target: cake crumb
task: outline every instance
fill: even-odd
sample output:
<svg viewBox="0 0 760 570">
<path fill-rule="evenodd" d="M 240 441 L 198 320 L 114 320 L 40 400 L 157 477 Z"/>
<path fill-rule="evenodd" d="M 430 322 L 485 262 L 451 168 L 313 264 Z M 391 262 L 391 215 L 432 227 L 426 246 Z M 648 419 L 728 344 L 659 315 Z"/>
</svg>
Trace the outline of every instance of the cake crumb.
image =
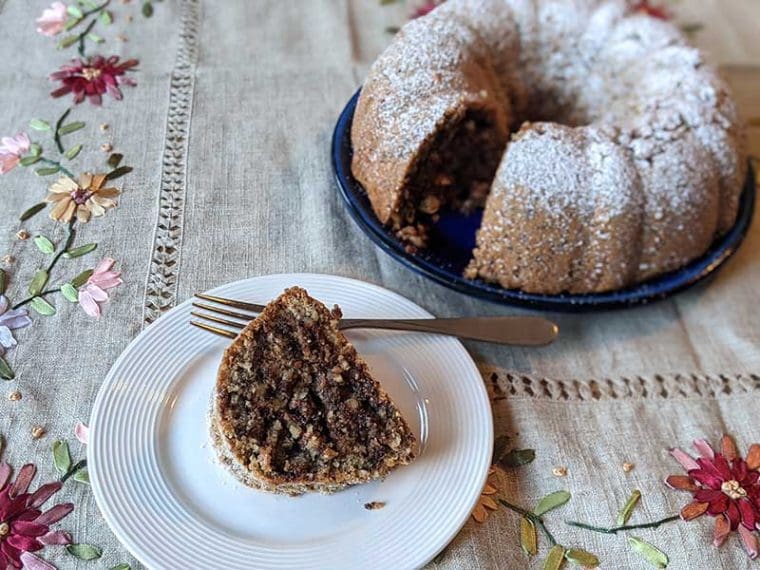
<svg viewBox="0 0 760 570">
<path fill-rule="evenodd" d="M 386 503 L 381 501 L 373 501 L 364 504 L 364 508 L 367 510 L 377 510 L 381 509 L 385 507 Z"/>
<path fill-rule="evenodd" d="M 558 466 L 552 469 L 552 473 L 554 476 L 561 477 L 566 477 L 568 474 L 568 468 L 564 466 Z"/>
<path fill-rule="evenodd" d="M 27 240 L 30 236 L 29 232 L 23 229 L 20 229 L 16 234 L 16 238 L 23 241 Z"/>
<path fill-rule="evenodd" d="M 22 399 L 22 395 L 20 391 L 16 390 L 13 391 L 8 394 L 8 399 L 11 401 L 18 401 Z"/>
<path fill-rule="evenodd" d="M 44 427 L 43 427 L 39 425 L 34 425 L 31 431 L 31 434 L 34 439 L 38 439 L 42 438 L 45 434 L 46 433 Z"/>
<path fill-rule="evenodd" d="M 635 466 L 633 463 L 629 462 L 623 462 L 622 467 L 623 471 L 627 473 L 631 472 L 634 468 Z"/>
</svg>

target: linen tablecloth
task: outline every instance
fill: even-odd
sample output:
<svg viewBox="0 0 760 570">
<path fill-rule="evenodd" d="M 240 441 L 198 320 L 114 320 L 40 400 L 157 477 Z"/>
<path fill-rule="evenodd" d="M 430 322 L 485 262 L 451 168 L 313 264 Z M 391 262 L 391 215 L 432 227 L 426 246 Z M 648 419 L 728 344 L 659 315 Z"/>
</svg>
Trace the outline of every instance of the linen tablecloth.
<svg viewBox="0 0 760 570">
<path fill-rule="evenodd" d="M 33 326 L 14 331 L 19 346 L 5 354 L 17 377 L 0 383 L 0 429 L 5 445 L 2 458 L 18 468 L 29 461 L 38 464 L 40 481 L 56 478 L 49 449 L 58 438 L 69 442 L 75 460 L 87 452 L 72 436 L 75 422 L 87 422 L 97 390 L 116 357 L 141 330 L 192 293 L 245 277 L 280 272 L 331 273 L 375 282 L 403 294 L 439 316 L 515 314 L 524 312 L 469 298 L 423 279 L 380 252 L 350 219 L 337 194 L 329 159 L 329 142 L 337 116 L 391 36 L 387 29 L 404 23 L 413 7 L 400 2 L 387 7 L 374 0 L 240 1 L 178 0 L 152 3 L 152 18 L 143 16 L 141 2 L 112 1 L 113 23 L 98 29 L 105 43 L 90 42 L 88 53 L 139 59 L 134 87 L 124 86 L 122 102 L 105 96 L 102 107 L 83 102 L 73 111 L 87 126 L 75 135 L 86 145 L 77 160 L 82 169 L 101 170 L 112 146 L 135 171 L 113 182 L 123 191 L 117 208 L 79 229 L 78 243 L 98 242 L 97 252 L 65 262 L 70 274 L 93 266 L 92 258 L 113 257 L 125 283 L 112 289 L 101 319 L 92 319 L 77 305 L 56 297 L 57 314 L 46 318 L 32 312 Z M 628 310 L 580 315 L 548 315 L 561 325 L 561 337 L 551 348 L 523 349 L 468 343 L 467 347 L 482 367 L 493 405 L 496 434 L 509 437 L 508 448 L 535 449 L 537 459 L 528 465 L 497 470 L 492 478 L 498 496 L 530 509 L 546 493 L 566 488 L 574 496 L 568 504 L 544 518 L 559 542 L 596 553 L 605 568 L 644 568 L 648 565 L 628 546 L 627 535 L 599 534 L 564 525 L 565 518 L 609 526 L 634 488 L 644 496 L 631 522 L 651 521 L 678 513 L 691 495 L 665 487 L 663 477 L 683 470 L 666 451 L 702 437 L 716 443 L 725 432 L 734 436 L 742 453 L 760 439 L 760 329 L 755 323 L 760 294 L 760 224 L 755 223 L 740 251 L 714 279 L 666 301 Z M 48 5 L 43 1 L 0 0 L 0 133 L 8 136 L 27 129 L 31 118 L 54 120 L 71 104 L 70 96 L 54 99 L 48 93 L 58 85 L 47 77 L 76 54 L 55 49 L 56 40 L 35 33 L 35 20 Z M 746 118 L 760 117 L 760 44 L 757 40 L 760 6 L 755 0 L 689 1 L 670 6 L 679 24 L 702 24 L 693 40 L 724 68 Z M 32 168 L 0 176 L 0 254 L 10 279 L 7 295 L 17 301 L 44 258 L 31 239 L 18 239 L 19 229 L 61 243 L 67 228 L 41 214 L 22 224 L 17 215 L 43 198 L 50 179 L 35 178 Z M 548 546 L 541 536 L 540 556 L 529 559 L 519 548 L 519 516 L 501 507 L 481 523 L 472 520 L 433 565 L 444 568 L 540 568 Z M 705 516 L 691 522 L 676 522 L 634 533 L 669 555 L 671 569 L 744 568 L 751 564 L 735 532 L 720 550 L 712 546 L 713 519 Z M 109 531 L 86 485 L 68 483 L 57 497 L 73 502 L 76 510 L 57 526 L 70 530 L 76 541 L 101 547 L 101 560 L 82 561 L 51 545 L 37 554 L 63 568 L 109 568 L 121 562 L 141 568 Z M 760 128 L 749 129 L 753 152 L 760 155 Z M 32 436 L 34 425 L 45 430 L 39 439 Z"/>
</svg>

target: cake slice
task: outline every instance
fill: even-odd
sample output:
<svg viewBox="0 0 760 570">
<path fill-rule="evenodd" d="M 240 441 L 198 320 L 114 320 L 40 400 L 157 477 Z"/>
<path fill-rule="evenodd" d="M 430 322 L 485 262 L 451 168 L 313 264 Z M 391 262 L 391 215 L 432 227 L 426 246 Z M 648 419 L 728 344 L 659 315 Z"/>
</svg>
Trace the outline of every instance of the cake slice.
<svg viewBox="0 0 760 570">
<path fill-rule="evenodd" d="M 398 409 L 370 373 L 368 367 L 338 328 L 341 312 L 337 306 L 331 311 L 304 290 L 293 286 L 269 304 L 263 312 L 243 330 L 224 354 L 218 374 L 211 414 L 212 441 L 221 460 L 242 483 L 261 490 L 294 495 L 310 491 L 328 493 L 383 477 L 396 467 L 411 462 L 415 454 L 416 440 Z"/>
</svg>

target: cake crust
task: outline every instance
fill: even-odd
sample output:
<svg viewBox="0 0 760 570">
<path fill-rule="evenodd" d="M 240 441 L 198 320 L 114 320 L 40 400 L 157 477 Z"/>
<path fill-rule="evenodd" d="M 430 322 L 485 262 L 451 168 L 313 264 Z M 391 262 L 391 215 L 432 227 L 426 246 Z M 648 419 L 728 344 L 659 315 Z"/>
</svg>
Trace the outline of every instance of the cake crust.
<svg viewBox="0 0 760 570">
<path fill-rule="evenodd" d="M 222 463 L 244 484 L 264 491 L 294 495 L 310 491 L 334 492 L 348 486 L 384 477 L 394 468 L 410 463 L 415 456 L 416 440 L 400 412 L 377 381 L 373 379 L 366 364 L 338 328 L 340 308 L 329 310 L 300 288 L 295 287 L 285 291 L 245 328 L 224 354 L 219 370 L 210 415 L 211 440 Z"/>
</svg>

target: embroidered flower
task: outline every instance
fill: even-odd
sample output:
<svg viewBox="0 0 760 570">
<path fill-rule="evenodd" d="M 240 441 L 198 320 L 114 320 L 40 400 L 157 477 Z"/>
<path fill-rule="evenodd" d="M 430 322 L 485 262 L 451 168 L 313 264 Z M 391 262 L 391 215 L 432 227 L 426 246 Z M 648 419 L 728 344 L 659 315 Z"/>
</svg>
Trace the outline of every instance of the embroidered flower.
<svg viewBox="0 0 760 570">
<path fill-rule="evenodd" d="M 665 483 L 672 488 L 691 492 L 695 500 L 681 509 L 681 518 L 686 521 L 692 520 L 706 513 L 716 518 L 714 533 L 714 545 L 719 546 L 724 543 L 731 531 L 737 530 L 751 559 L 758 557 L 758 540 L 754 531 L 760 529 L 760 444 L 752 445 L 746 458 L 741 458 L 732 437 L 724 435 L 721 441 L 721 451 L 716 453 L 705 439 L 695 440 L 694 445 L 700 455 L 696 460 L 679 448 L 672 449 L 671 454 L 687 470 L 687 475 L 670 475 Z"/>
<path fill-rule="evenodd" d="M 107 93 L 117 100 L 121 100 L 123 96 L 119 86 L 123 84 L 131 86 L 137 85 L 135 81 L 127 77 L 126 73 L 138 65 L 138 60 L 132 59 L 120 62 L 118 55 L 105 58 L 100 55 L 85 59 L 74 59 L 71 64 L 65 65 L 58 71 L 50 75 L 50 79 L 54 81 L 60 81 L 63 85 L 50 94 L 54 97 L 60 97 L 69 93 L 73 93 L 75 103 L 79 104 L 87 97 L 92 104 L 98 105 L 102 104 L 102 95 Z"/>
<path fill-rule="evenodd" d="M 426 15 L 435 9 L 440 3 L 440 1 L 430 0 L 426 0 L 425 2 L 416 8 L 414 10 L 411 15 L 411 19 L 415 19 Z"/>
<path fill-rule="evenodd" d="M 75 426 L 74 430 L 74 434 L 77 440 L 82 444 L 87 445 L 89 441 L 89 427 L 81 422 L 78 422 Z"/>
<path fill-rule="evenodd" d="M 498 509 L 498 505 L 495 501 L 492 496 L 497 493 L 496 482 L 494 476 L 496 470 L 492 466 L 489 470 L 488 479 L 477 503 L 471 514 L 472 518 L 479 523 L 485 522 L 488 518 L 491 512 Z"/>
<path fill-rule="evenodd" d="M 82 173 L 78 183 L 67 176 L 63 176 L 50 186 L 48 195 L 45 200 L 56 204 L 50 212 L 50 217 L 54 220 L 68 222 L 76 216 L 77 220 L 82 223 L 88 222 L 92 216 L 98 217 L 104 215 L 107 209 L 114 208 L 117 204 L 115 198 L 121 193 L 118 189 L 111 187 L 103 188 L 106 181 L 106 174 L 100 174 Z"/>
<path fill-rule="evenodd" d="M 88 315 L 96 318 L 101 315 L 101 309 L 100 304 L 108 300 L 108 295 L 107 290 L 118 286 L 124 283 L 120 277 L 121 272 L 111 270 L 115 262 L 112 258 L 104 258 L 96 267 L 93 273 L 84 285 L 79 289 L 78 296 L 79 303 Z"/>
<path fill-rule="evenodd" d="M 61 2 L 53 2 L 50 7 L 44 10 L 41 17 L 36 20 L 37 25 L 37 32 L 43 35 L 51 37 L 56 35 L 63 31 L 68 17 L 67 6 Z"/>
<path fill-rule="evenodd" d="M 61 531 L 51 531 L 49 526 L 62 519 L 72 512 L 74 505 L 70 503 L 59 504 L 44 512 L 39 508 L 61 489 L 62 484 L 58 482 L 42 485 L 33 493 L 28 492 L 29 487 L 36 474 L 36 467 L 29 463 L 20 469 L 15 481 L 11 482 L 12 469 L 6 462 L 0 465 L 0 568 L 38 568 L 47 563 L 31 553 L 42 550 L 46 545 L 71 543 L 71 538 L 68 533 Z"/>
<path fill-rule="evenodd" d="M 3 137 L 0 141 L 0 174 L 5 174 L 17 166 L 22 156 L 30 151 L 31 142 L 27 134 L 22 131 L 13 137 Z"/>
<path fill-rule="evenodd" d="M 4 355 L 6 350 L 14 347 L 18 344 L 11 331 L 29 326 L 32 322 L 26 309 L 19 309 L 9 310 L 10 303 L 5 295 L 0 294 L 0 356 Z"/>
<path fill-rule="evenodd" d="M 652 4 L 650 0 L 640 0 L 632 7 L 633 11 L 643 13 L 655 18 L 667 21 L 672 19 L 672 15 L 664 6 Z"/>
</svg>

